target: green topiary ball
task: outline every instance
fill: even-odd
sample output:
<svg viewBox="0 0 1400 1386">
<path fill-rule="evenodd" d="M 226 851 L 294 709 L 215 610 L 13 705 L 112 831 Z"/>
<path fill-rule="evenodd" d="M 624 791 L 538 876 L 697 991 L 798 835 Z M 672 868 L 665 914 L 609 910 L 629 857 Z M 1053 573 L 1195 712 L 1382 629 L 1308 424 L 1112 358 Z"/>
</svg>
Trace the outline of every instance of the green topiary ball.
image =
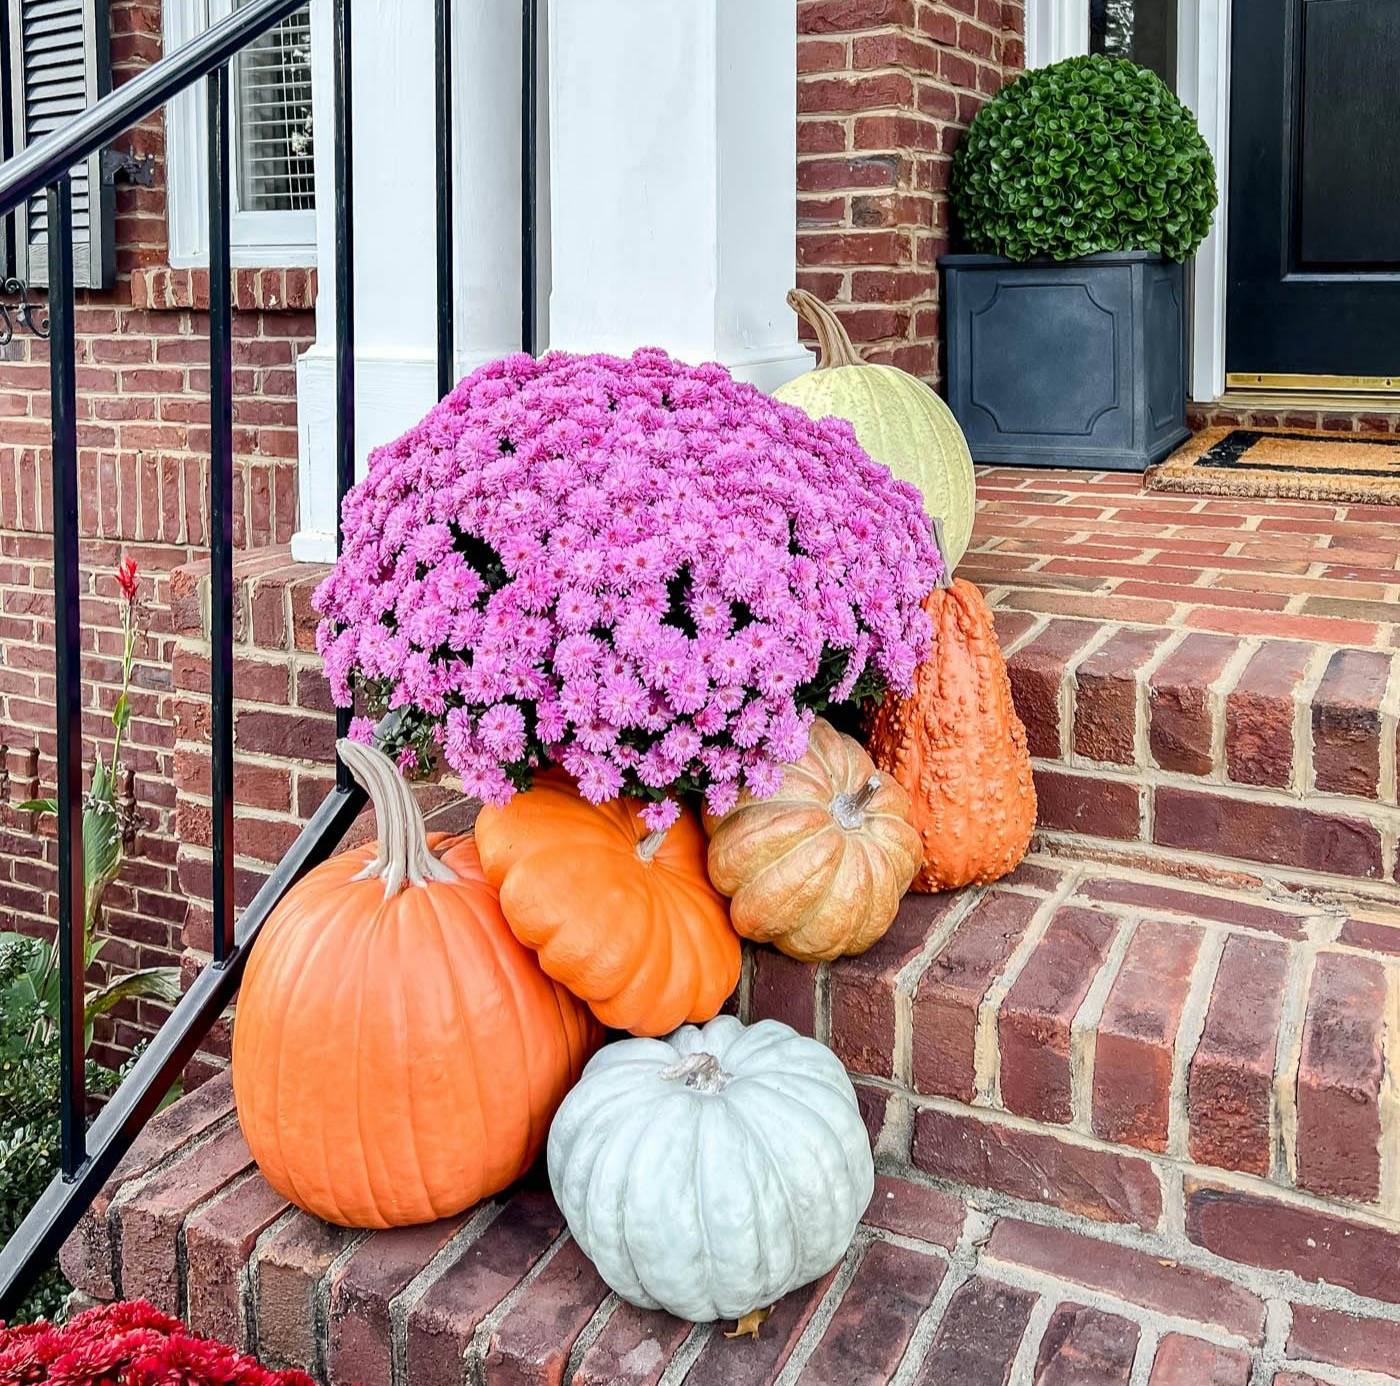
<svg viewBox="0 0 1400 1386">
<path fill-rule="evenodd" d="M 953 161 L 952 197 L 967 241 L 974 250 L 1020 260 L 1043 255 L 1062 261 L 1102 251 L 1151 250 L 1175 261 L 1188 259 L 1208 233 L 1217 201 L 1214 162 L 1192 114 L 1154 73 L 1126 60 L 1097 55 L 1077 57 L 1023 74 L 980 108 Z"/>
</svg>

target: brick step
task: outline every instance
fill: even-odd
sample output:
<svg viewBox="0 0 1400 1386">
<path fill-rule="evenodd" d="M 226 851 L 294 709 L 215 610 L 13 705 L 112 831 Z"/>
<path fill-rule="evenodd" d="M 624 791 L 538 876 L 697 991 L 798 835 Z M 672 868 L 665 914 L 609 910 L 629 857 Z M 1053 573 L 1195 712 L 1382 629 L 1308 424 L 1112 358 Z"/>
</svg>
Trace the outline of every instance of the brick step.
<svg viewBox="0 0 1400 1386">
<path fill-rule="evenodd" d="M 252 1168 L 233 1115 L 228 1082 L 219 1077 L 153 1121 L 63 1255 L 81 1299 L 145 1296 L 208 1332 L 337 1386 L 445 1386 L 449 1383 L 686 1383 L 881 1383 L 893 1378 L 942 1386 L 1148 1382 L 1150 1386 L 1305 1386 L 1313 1382 L 1400 1384 L 1400 1308 L 1315 1283 L 1295 1234 L 1274 1225 L 1256 1197 L 1229 1187 L 1187 1190 L 1186 1223 L 1148 1235 L 992 1198 L 970 1200 L 888 1160 L 854 1246 L 832 1274 L 780 1301 L 756 1340 L 727 1338 L 724 1324 L 696 1326 L 626 1306 L 609 1293 L 567 1233 L 547 1190 L 530 1182 L 456 1219 L 418 1228 L 360 1235 L 329 1227 L 283 1204 Z M 1371 1246 L 1376 1291 L 1400 1299 L 1393 1271 L 1399 1237 Z M 1241 1267 L 1244 1250 L 1261 1266 L 1282 1260 L 1286 1274 Z M 1329 1242 L 1313 1258 L 1342 1254 Z"/>
<path fill-rule="evenodd" d="M 1035 763 L 1042 839 L 1081 855 L 1089 845 L 1108 855 L 1202 877 L 1267 878 L 1304 888 L 1360 886 L 1389 891 L 1400 878 L 1400 810 L 1397 806 L 1397 716 L 1400 712 L 1400 653 L 1294 640 L 1226 635 L 1171 627 L 1044 615 L 1003 607 L 995 613 L 1015 696 Z M 993 589 L 991 599 L 1016 597 L 1016 588 Z"/>
<path fill-rule="evenodd" d="M 859 1080 L 863 1101 L 881 1108 L 882 1153 L 970 1189 L 988 1189 L 1151 1231 L 1174 1216 L 1181 1181 L 1205 1191 L 1221 1176 L 1283 1219 L 1374 1222 L 1385 1239 L 1400 1238 L 1400 912 L 1261 899 L 1087 863 L 1033 855 L 1011 878 L 989 888 L 942 896 L 909 896 L 889 934 L 865 955 L 812 969 L 762 948 L 748 954 L 739 1011 L 748 1020 L 774 1016 L 826 1041 Z M 1204 1229 L 1210 1196 L 1200 1193 Z"/>
</svg>

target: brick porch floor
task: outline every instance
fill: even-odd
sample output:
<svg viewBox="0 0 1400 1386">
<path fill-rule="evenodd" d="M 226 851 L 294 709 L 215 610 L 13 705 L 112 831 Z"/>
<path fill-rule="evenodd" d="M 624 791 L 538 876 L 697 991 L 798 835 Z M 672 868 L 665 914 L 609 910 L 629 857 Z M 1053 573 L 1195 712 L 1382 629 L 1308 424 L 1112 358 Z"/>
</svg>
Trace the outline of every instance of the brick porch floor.
<svg viewBox="0 0 1400 1386">
<path fill-rule="evenodd" d="M 1400 877 L 1400 747 L 1400 508 L 1165 495 L 1143 490 L 1140 476 L 1003 468 L 979 469 L 979 510 L 973 544 L 959 571 L 983 587 L 993 608 L 1035 764 L 1044 839 L 1071 854 L 1105 854 L 1152 870 L 1311 893 L 1364 891 L 1393 900 Z"/>
<path fill-rule="evenodd" d="M 1146 625 L 1384 649 L 1400 649 L 1400 507 L 1198 497 L 1145 491 L 1138 475 L 998 468 L 978 468 L 979 511 L 973 544 L 959 572 L 986 588 L 996 604 L 1026 612 L 1116 620 Z"/>
</svg>

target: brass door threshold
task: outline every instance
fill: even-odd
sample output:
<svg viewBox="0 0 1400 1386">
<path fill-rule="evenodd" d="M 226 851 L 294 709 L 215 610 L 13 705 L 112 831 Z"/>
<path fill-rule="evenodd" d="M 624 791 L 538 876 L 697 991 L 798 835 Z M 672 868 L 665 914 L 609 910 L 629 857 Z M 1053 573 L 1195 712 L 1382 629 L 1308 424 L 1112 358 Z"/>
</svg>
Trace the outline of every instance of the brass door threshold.
<svg viewBox="0 0 1400 1386">
<path fill-rule="evenodd" d="M 1270 390 L 1233 388 L 1228 386 L 1225 393 L 1212 402 L 1216 405 L 1236 409 L 1273 410 L 1303 409 L 1345 414 L 1371 413 L 1382 414 L 1400 414 L 1400 393 L 1350 393 L 1321 390 Z"/>
<path fill-rule="evenodd" d="M 1400 375 L 1377 376 L 1233 372 L 1226 375 L 1226 391 L 1238 390 L 1251 392 L 1324 393 L 1348 395 L 1368 395 L 1393 394 L 1400 398 Z"/>
</svg>

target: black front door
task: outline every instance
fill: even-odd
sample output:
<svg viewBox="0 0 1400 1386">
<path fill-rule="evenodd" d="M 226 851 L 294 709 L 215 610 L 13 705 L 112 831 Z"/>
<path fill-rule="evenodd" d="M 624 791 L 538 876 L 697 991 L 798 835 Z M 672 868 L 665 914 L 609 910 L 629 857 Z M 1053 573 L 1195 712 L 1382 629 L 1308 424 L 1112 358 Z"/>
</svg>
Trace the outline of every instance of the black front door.
<svg viewBox="0 0 1400 1386">
<path fill-rule="evenodd" d="M 1234 0 L 1226 355 L 1229 374 L 1400 377 L 1400 0 Z"/>
</svg>

